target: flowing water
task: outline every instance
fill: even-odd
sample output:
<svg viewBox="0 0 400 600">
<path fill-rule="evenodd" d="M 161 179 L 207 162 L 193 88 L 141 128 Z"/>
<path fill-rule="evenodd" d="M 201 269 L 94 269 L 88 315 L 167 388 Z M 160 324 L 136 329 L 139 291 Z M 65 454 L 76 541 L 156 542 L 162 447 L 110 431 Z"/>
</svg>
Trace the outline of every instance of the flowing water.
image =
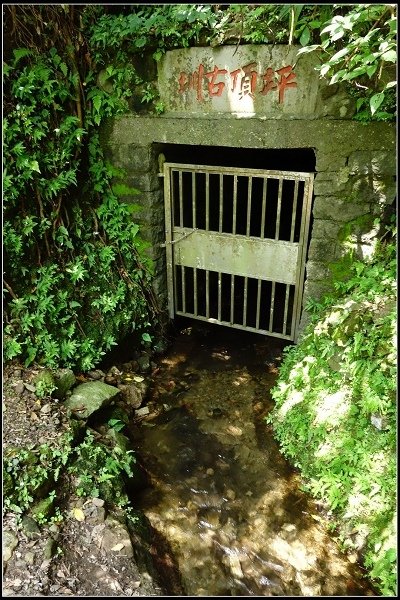
<svg viewBox="0 0 400 600">
<path fill-rule="evenodd" d="M 276 379 L 284 342 L 270 338 L 235 332 L 226 328 L 195 325 L 182 331 L 154 374 L 149 406 L 150 412 L 132 432 L 140 459 L 152 482 L 137 498 L 138 507 L 144 512 L 157 532 L 168 541 L 179 569 L 183 588 L 187 595 L 224 596 L 332 596 L 373 595 L 356 564 L 341 554 L 327 527 L 320 507 L 299 490 L 300 479 L 281 456 L 264 418 L 273 404 L 268 394 Z"/>
</svg>

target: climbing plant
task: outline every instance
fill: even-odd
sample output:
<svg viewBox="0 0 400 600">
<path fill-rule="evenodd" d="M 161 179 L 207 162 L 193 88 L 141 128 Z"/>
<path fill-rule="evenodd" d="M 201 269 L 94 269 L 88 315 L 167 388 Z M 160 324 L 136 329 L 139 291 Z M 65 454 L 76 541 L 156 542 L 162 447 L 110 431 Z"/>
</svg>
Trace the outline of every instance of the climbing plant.
<svg viewBox="0 0 400 600">
<path fill-rule="evenodd" d="M 5 285 L 6 293 L 5 358 L 23 357 L 27 366 L 35 360 L 51 366 L 62 365 L 89 369 L 126 333 L 137 331 L 147 340 L 157 308 L 150 287 L 152 266 L 131 214 L 132 205 L 119 202 L 118 193 L 134 195 L 138 191 L 115 185 L 115 179 L 123 175 L 106 161 L 99 140 L 98 129 L 105 117 L 118 115 L 126 109 L 127 92 L 125 84 L 131 73 L 115 68 L 108 74 L 113 82 L 113 92 L 108 94 L 98 88 L 87 42 L 79 24 L 81 15 L 71 6 L 35 6 L 8 7 L 8 26 L 13 29 L 12 46 L 8 53 L 4 70 L 6 88 L 4 118 L 4 221 Z"/>
</svg>

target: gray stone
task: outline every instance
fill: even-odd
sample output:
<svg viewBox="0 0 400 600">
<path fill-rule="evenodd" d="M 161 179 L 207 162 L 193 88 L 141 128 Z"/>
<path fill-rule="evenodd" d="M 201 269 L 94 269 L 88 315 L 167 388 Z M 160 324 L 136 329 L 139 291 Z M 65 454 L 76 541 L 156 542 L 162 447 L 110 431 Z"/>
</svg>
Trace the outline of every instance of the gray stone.
<svg viewBox="0 0 400 600">
<path fill-rule="evenodd" d="M 328 263 L 333 261 L 336 256 L 337 242 L 333 242 L 332 240 L 312 239 L 310 245 L 308 255 L 309 260 Z"/>
<path fill-rule="evenodd" d="M 19 381 L 15 384 L 14 389 L 16 394 L 20 395 L 24 392 L 25 388 L 25 386 L 23 382 L 21 381 Z"/>
<path fill-rule="evenodd" d="M 359 151 L 351 153 L 348 162 L 351 174 L 372 174 L 376 176 L 389 175 L 394 175 L 396 172 L 396 155 L 390 152 L 380 152 L 376 153 L 369 151 Z"/>
<path fill-rule="evenodd" d="M 49 538 L 46 543 L 44 549 L 43 554 L 45 559 L 48 560 L 52 558 L 55 554 L 57 546 L 56 542 L 53 538 Z"/>
<path fill-rule="evenodd" d="M 337 240 L 338 233 L 340 229 L 341 225 L 336 221 L 320 219 L 314 219 L 311 235 L 312 235 L 312 239 Z"/>
<path fill-rule="evenodd" d="M 16 535 L 12 531 L 5 529 L 3 532 L 3 559 L 6 563 L 11 557 L 14 551 L 18 544 L 18 539 Z"/>
<path fill-rule="evenodd" d="M 105 373 L 102 370 L 96 369 L 88 372 L 87 376 L 94 380 L 99 380 L 105 377 Z"/>
<path fill-rule="evenodd" d="M 138 364 L 140 371 L 145 373 L 149 371 L 151 367 L 150 364 L 150 357 L 146 354 L 144 354 L 138 358 Z"/>
<path fill-rule="evenodd" d="M 76 377 L 71 369 L 59 369 L 56 373 L 54 378 L 55 382 L 56 388 L 52 395 L 59 399 L 63 399 L 68 391 L 75 385 L 76 381 Z"/>
<path fill-rule="evenodd" d="M 143 401 L 143 390 L 138 386 L 134 384 L 124 385 L 126 384 L 120 384 L 118 387 L 121 392 L 122 400 L 130 407 L 135 409 L 140 407 Z"/>
<path fill-rule="evenodd" d="M 313 281 L 326 280 L 330 278 L 331 274 L 325 263 L 321 262 L 313 261 L 308 261 L 306 265 L 306 272 L 307 278 L 313 280 Z M 322 258 L 326 258 L 323 255 Z"/>
<path fill-rule="evenodd" d="M 25 562 L 29 565 L 33 565 L 34 564 L 34 560 L 35 556 L 33 552 L 28 551 L 28 552 L 25 553 L 24 558 Z"/>
<path fill-rule="evenodd" d="M 370 210 L 370 205 L 366 203 L 354 203 L 335 196 L 316 196 L 314 203 L 313 214 L 314 218 L 343 222 L 349 221 L 363 215 L 369 214 Z"/>
<path fill-rule="evenodd" d="M 65 400 L 65 405 L 77 419 L 86 419 L 92 414 L 98 410 L 110 404 L 110 403 L 119 393 L 119 389 L 99 381 L 94 381 L 90 382 L 84 383 L 75 388 L 71 396 Z"/>
<path fill-rule="evenodd" d="M 106 526 L 101 543 L 102 548 L 107 552 L 111 552 L 122 556 L 131 557 L 133 556 L 133 550 L 129 533 L 126 527 L 125 527 L 118 521 L 112 517 L 108 516 L 105 521 Z"/>
<path fill-rule="evenodd" d="M 335 150 L 329 153 L 316 152 L 316 169 L 318 173 L 326 171 L 334 171 L 341 168 L 345 166 L 347 161 L 347 157 L 337 153 L 341 149 Z"/>
<path fill-rule="evenodd" d="M 150 411 L 148 407 L 147 406 L 136 410 L 135 411 L 135 415 L 138 416 L 143 416 L 148 415 Z"/>
<path fill-rule="evenodd" d="M 40 529 L 37 523 L 33 518 L 28 515 L 24 515 L 22 519 L 22 528 L 24 532 L 27 537 L 34 537 L 32 538 L 38 537 L 36 536 L 40 534 Z"/>
</svg>

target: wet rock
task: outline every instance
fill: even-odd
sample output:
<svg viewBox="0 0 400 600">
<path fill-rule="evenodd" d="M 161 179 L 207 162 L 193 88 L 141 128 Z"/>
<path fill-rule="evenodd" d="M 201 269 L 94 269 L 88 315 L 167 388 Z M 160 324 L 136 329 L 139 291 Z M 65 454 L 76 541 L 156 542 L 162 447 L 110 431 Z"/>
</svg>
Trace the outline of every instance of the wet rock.
<svg viewBox="0 0 400 600">
<path fill-rule="evenodd" d="M 55 375 L 54 380 L 56 388 L 53 393 L 53 397 L 60 399 L 64 399 L 68 391 L 75 385 L 76 381 L 76 377 L 71 369 L 59 369 Z"/>
<path fill-rule="evenodd" d="M 105 374 L 102 370 L 98 369 L 94 369 L 96 370 L 92 370 L 87 373 L 88 377 L 89 377 L 93 380 L 99 380 L 105 377 Z"/>
<path fill-rule="evenodd" d="M 111 443 L 112 447 L 118 446 L 122 452 L 126 452 L 132 449 L 132 446 L 129 438 L 120 432 L 113 428 L 110 428 L 107 432 L 106 437 Z"/>
<path fill-rule="evenodd" d="M 148 407 L 147 406 L 136 410 L 135 411 L 135 416 L 141 417 L 142 416 L 148 415 L 150 411 Z"/>
<path fill-rule="evenodd" d="M 151 368 L 150 362 L 150 358 L 148 354 L 144 353 L 143 355 L 139 357 L 137 361 L 139 368 L 140 372 L 145 373 L 149 372 Z"/>
<path fill-rule="evenodd" d="M 12 531 L 8 530 L 3 530 L 3 559 L 6 563 L 11 557 L 14 551 L 18 544 L 18 539 L 16 535 Z"/>
<path fill-rule="evenodd" d="M 130 407 L 135 409 L 140 407 L 143 401 L 143 394 L 142 389 L 135 384 L 121 384 L 117 387 L 119 387 L 123 401 Z"/>
<path fill-rule="evenodd" d="M 72 395 L 65 400 L 65 405 L 77 419 L 86 419 L 95 412 L 108 405 L 120 393 L 118 388 L 111 386 L 99 381 L 94 381 L 81 384 L 74 389 Z"/>
</svg>

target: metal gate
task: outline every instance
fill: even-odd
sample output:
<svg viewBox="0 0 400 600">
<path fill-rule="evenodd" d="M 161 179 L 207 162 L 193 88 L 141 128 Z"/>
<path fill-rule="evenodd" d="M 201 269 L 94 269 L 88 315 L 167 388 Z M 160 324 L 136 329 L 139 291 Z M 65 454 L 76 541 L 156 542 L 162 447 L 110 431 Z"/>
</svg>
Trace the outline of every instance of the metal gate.
<svg viewBox="0 0 400 600">
<path fill-rule="evenodd" d="M 166 243 L 169 313 L 171 318 L 178 315 L 290 340 L 296 340 L 301 308 L 306 247 L 308 236 L 314 174 L 308 173 L 164 163 Z"/>
</svg>

